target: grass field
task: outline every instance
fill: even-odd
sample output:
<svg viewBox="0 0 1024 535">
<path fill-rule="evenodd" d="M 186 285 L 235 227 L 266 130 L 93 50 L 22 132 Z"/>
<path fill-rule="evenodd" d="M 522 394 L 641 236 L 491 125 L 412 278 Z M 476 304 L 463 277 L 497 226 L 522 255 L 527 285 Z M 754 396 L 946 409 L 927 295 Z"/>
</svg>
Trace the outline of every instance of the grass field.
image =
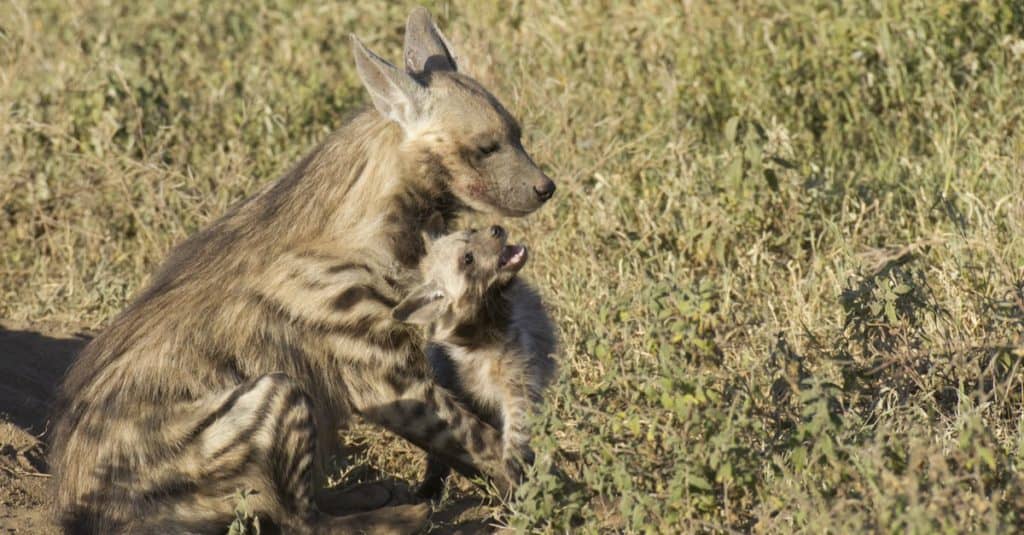
<svg viewBox="0 0 1024 535">
<path fill-rule="evenodd" d="M 526 531 L 725 532 L 1001 532 L 1024 522 L 1024 369 L 1024 4 L 998 1 L 913 0 L 602 2 L 528 0 L 507 3 L 437 2 L 430 7 L 475 74 L 522 120 L 528 149 L 560 185 L 554 201 L 526 220 L 504 222 L 534 250 L 525 274 L 541 287 L 561 329 L 563 372 L 535 426 L 540 471 L 555 462 L 576 482 L 538 475 L 522 488 L 500 521 Z M 173 245 L 282 172 L 368 99 L 356 78 L 346 35 L 354 31 L 379 53 L 397 61 L 408 4 L 361 2 L 220 1 L 84 2 L 4 0 L 0 7 L 0 317 L 99 328 L 123 306 Z M 418 475 L 405 452 L 373 459 L 382 470 L 414 481 Z"/>
</svg>

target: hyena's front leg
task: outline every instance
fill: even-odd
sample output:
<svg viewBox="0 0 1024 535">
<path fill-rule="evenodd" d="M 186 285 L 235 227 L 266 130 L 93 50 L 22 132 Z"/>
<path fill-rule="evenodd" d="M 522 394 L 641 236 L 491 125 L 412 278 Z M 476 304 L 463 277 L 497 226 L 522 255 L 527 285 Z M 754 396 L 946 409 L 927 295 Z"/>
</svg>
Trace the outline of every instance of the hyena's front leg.
<svg viewBox="0 0 1024 535">
<path fill-rule="evenodd" d="M 505 462 L 503 441 L 500 433 L 471 412 L 448 391 L 436 385 L 425 371 L 392 370 L 387 377 L 376 381 L 368 381 L 352 389 L 357 410 L 364 416 L 403 437 L 467 476 L 473 476 L 481 472 L 490 477 L 501 492 L 509 492 L 519 483 L 519 472 Z"/>
<path fill-rule="evenodd" d="M 423 480 L 416 491 L 418 496 L 425 499 L 438 500 L 442 495 L 444 490 L 445 482 L 451 471 L 449 466 L 441 459 L 433 455 L 428 455 L 426 471 Z"/>
<path fill-rule="evenodd" d="M 131 527 L 129 533 L 161 533 L 184 532 L 221 533 L 227 528 L 236 505 L 231 498 L 240 490 L 252 491 L 247 496 L 247 507 L 265 520 L 270 520 L 287 533 L 327 533 L 359 531 L 390 533 L 416 531 L 426 522 L 428 511 L 425 507 L 391 508 L 390 514 L 371 514 L 346 517 L 330 517 L 319 513 L 314 504 L 311 472 L 315 451 L 315 429 L 311 402 L 296 382 L 281 373 L 267 375 L 205 400 L 191 404 L 166 424 L 165 436 L 179 445 L 180 453 L 167 459 L 143 493 L 158 509 Z"/>
<path fill-rule="evenodd" d="M 453 363 L 442 347 L 431 344 L 425 349 L 436 385 L 447 390 L 460 399 L 465 399 L 465 393 L 457 379 L 457 373 Z M 451 468 L 443 460 L 436 456 L 428 453 L 426 470 L 422 481 L 417 490 L 417 495 L 423 498 L 434 500 L 439 499 L 443 493 L 445 481 L 451 472 Z"/>
<path fill-rule="evenodd" d="M 457 402 L 451 394 L 435 386 L 423 354 L 410 354 L 406 327 L 393 325 L 392 312 L 399 296 L 386 277 L 377 273 L 373 264 L 357 258 L 338 258 L 312 248 L 303 254 L 283 258 L 272 268 L 274 284 L 261 294 L 258 303 L 276 311 L 288 311 L 288 321 L 301 321 L 322 333 L 352 372 L 344 378 L 353 408 L 369 419 L 389 429 L 429 452 L 435 453 L 463 474 L 486 473 L 503 491 L 513 487 L 518 480 L 503 464 L 501 435 Z M 364 251 L 362 256 L 373 258 L 374 251 Z"/>
</svg>

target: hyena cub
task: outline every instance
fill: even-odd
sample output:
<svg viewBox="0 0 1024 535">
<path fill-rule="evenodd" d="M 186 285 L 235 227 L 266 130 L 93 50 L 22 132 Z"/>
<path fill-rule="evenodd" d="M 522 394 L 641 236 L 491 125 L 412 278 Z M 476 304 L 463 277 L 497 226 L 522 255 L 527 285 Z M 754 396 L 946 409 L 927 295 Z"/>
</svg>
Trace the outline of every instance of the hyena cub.
<svg viewBox="0 0 1024 535">
<path fill-rule="evenodd" d="M 428 231 L 424 239 L 428 249 L 419 266 L 424 281 L 392 310 L 397 320 L 426 326 L 431 345 L 427 351 L 438 384 L 455 393 L 486 421 L 501 430 L 506 462 L 517 463 L 512 452 L 528 450 L 527 412 L 540 402 L 540 394 L 554 375 L 556 363 L 552 356 L 556 343 L 554 328 L 536 291 L 516 276 L 527 260 L 527 251 L 523 245 L 506 245 L 507 234 L 503 228 L 495 225 L 485 230 L 464 230 L 441 236 Z M 440 459 L 430 456 L 425 480 L 418 493 L 426 497 L 436 497 L 441 493 L 449 468 Z"/>
</svg>

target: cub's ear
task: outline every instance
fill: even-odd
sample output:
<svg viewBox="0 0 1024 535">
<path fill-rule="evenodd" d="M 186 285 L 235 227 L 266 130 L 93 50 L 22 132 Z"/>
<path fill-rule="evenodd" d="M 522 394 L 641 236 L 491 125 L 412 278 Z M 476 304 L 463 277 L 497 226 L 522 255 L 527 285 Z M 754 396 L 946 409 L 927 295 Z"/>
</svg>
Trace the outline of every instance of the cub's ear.
<svg viewBox="0 0 1024 535">
<path fill-rule="evenodd" d="M 439 212 L 435 211 L 424 224 L 421 230 L 421 234 L 426 248 L 429 250 L 432 242 L 444 236 L 447 230 L 443 215 Z"/>
<path fill-rule="evenodd" d="M 419 325 L 426 325 L 438 319 L 450 301 L 444 292 L 435 283 L 426 283 L 414 289 L 397 305 L 392 310 L 392 317 L 396 320 L 401 322 Z"/>
<path fill-rule="evenodd" d="M 381 114 L 397 123 L 407 132 L 422 117 L 427 97 L 427 90 L 405 72 L 395 67 L 371 51 L 356 36 L 350 35 L 358 74 L 368 92 L 375 107 Z"/>
<path fill-rule="evenodd" d="M 458 71 L 457 58 L 450 44 L 434 23 L 428 9 L 421 7 L 416 7 L 410 14 L 407 20 L 403 54 L 406 72 L 413 74 L 418 74 L 430 71 Z"/>
</svg>

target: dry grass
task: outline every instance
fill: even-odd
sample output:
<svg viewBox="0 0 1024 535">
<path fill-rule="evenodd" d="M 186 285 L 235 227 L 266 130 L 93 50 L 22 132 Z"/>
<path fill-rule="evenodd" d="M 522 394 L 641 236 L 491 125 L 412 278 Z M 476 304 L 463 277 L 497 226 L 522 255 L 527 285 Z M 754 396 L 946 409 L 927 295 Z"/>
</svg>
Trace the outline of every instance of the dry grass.
<svg viewBox="0 0 1024 535">
<path fill-rule="evenodd" d="M 438 3 L 432 8 L 481 78 L 522 118 L 531 152 L 560 183 L 554 203 L 513 226 L 535 251 L 526 273 L 544 290 L 562 330 L 564 372 L 536 426 L 541 466 L 554 461 L 579 483 L 537 476 L 510 506 L 509 524 L 526 530 L 561 531 L 571 525 L 616 531 L 913 532 L 1003 531 L 1024 521 L 1022 352 L 1024 325 L 1024 8 L 1012 2 L 939 0 L 802 2 L 571 2 L 528 0 L 497 7 L 475 2 Z M 100 326 L 126 303 L 171 246 L 289 166 L 366 98 L 355 77 L 345 35 L 353 30 L 391 59 L 398 57 L 406 5 L 316 2 L 75 2 L 9 0 L 0 5 L 0 236 L 0 317 Z M 406 464 L 381 456 L 382 468 L 413 479 Z"/>
</svg>

